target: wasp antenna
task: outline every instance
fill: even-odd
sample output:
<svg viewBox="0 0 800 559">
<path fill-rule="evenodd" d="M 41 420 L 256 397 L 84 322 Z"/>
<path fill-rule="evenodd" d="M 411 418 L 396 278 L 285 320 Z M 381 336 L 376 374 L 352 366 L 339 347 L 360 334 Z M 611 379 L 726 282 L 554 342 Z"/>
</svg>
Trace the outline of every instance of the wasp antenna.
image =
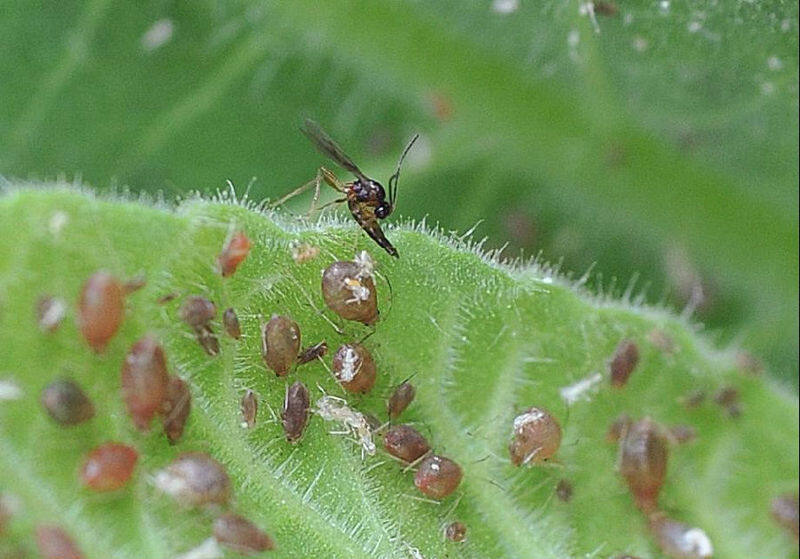
<svg viewBox="0 0 800 559">
<path fill-rule="evenodd" d="M 419 134 L 415 134 L 405 147 L 400 157 L 394 174 L 390 178 L 388 182 L 390 203 L 394 207 L 397 195 L 397 184 L 402 164 L 407 154 L 419 137 Z"/>
</svg>

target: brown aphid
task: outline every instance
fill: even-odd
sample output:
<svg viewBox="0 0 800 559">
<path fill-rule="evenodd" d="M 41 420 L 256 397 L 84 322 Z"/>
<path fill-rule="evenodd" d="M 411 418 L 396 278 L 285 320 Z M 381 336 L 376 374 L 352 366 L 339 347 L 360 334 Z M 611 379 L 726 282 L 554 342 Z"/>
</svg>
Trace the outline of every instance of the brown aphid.
<svg viewBox="0 0 800 559">
<path fill-rule="evenodd" d="M 180 455 L 165 468 L 156 474 L 155 485 L 161 490 L 177 500 L 182 505 L 192 507 L 214 503 L 219 504 L 225 504 L 229 500 L 231 492 L 231 482 L 223 466 L 208 454 L 201 452 L 188 452 Z"/>
<path fill-rule="evenodd" d="M 377 377 L 376 367 L 371 354 L 363 345 L 355 343 L 341 345 L 334 356 L 332 362 L 332 369 L 336 378 L 345 390 L 355 393 L 368 393 L 374 385 Z"/>
<path fill-rule="evenodd" d="M 68 426 L 80 424 L 94 417 L 95 411 L 93 403 L 78 384 L 68 379 L 58 379 L 47 385 L 43 390 L 40 398 L 42 405 L 52 419 L 61 425 Z"/>
<path fill-rule="evenodd" d="M 124 282 L 122 288 L 125 294 L 128 295 L 137 291 L 143 288 L 147 285 L 147 279 L 144 274 L 140 274 L 129 279 Z"/>
<path fill-rule="evenodd" d="M 191 409 L 191 393 L 188 384 L 180 378 L 176 376 L 171 376 L 167 385 L 166 394 L 162 404 L 162 419 L 164 431 L 170 444 L 175 444 L 181 437 L 183 433 L 185 425 Z"/>
<path fill-rule="evenodd" d="M 318 247 L 305 243 L 300 243 L 294 240 L 290 245 L 291 254 L 293 259 L 296 264 L 301 264 L 314 259 L 319 255 L 320 250 Z"/>
<path fill-rule="evenodd" d="M 603 16 L 612 17 L 618 15 L 618 8 L 617 4 L 611 1 L 605 0 L 594 0 L 593 4 L 595 13 Z"/>
<path fill-rule="evenodd" d="M 274 548 L 274 543 L 271 538 L 254 524 L 240 515 L 228 513 L 215 519 L 213 526 L 213 534 L 217 542 L 241 554 L 254 554 Z"/>
<path fill-rule="evenodd" d="M 512 440 L 509 446 L 509 450 L 511 461 L 515 466 L 540 463 L 549 459 L 555 454 L 560 446 L 562 435 L 559 423 L 548 411 L 542 408 L 532 407 L 514 419 L 512 436 Z"/>
<path fill-rule="evenodd" d="M 672 337 L 663 330 L 656 328 L 649 332 L 647 337 L 649 342 L 664 353 L 674 353 L 676 349 L 675 343 Z"/>
<path fill-rule="evenodd" d="M 306 428 L 309 417 L 310 395 L 305 385 L 301 381 L 296 381 L 287 390 L 285 398 L 284 407 L 281 414 L 283 426 L 287 441 L 294 444 L 301 438 Z"/>
<path fill-rule="evenodd" d="M 217 266 L 220 273 L 223 277 L 228 277 L 234 274 L 236 270 L 241 263 L 247 256 L 251 247 L 251 242 L 244 232 L 235 232 L 227 242 L 223 248 L 222 252 L 217 256 Z"/>
<path fill-rule="evenodd" d="M 561 479 L 558 483 L 555 491 L 557 496 L 559 500 L 566 503 L 570 502 L 573 496 L 573 485 L 569 481 L 565 479 Z"/>
<path fill-rule="evenodd" d="M 377 305 L 377 294 L 370 266 L 360 262 L 350 261 L 338 261 L 330 265 L 324 272 L 322 278 L 322 293 L 327 306 L 334 312 L 345 319 L 360 322 L 366 325 L 373 325 L 378 320 L 379 316 Z"/>
<path fill-rule="evenodd" d="M 617 443 L 629 427 L 632 422 L 631 417 L 624 413 L 617 417 L 617 418 L 609 427 L 606 434 L 606 442 L 613 443 Z"/>
<path fill-rule="evenodd" d="M 662 513 L 654 513 L 649 520 L 650 528 L 657 543 L 664 554 L 674 559 L 707 559 L 713 556 L 713 546 L 710 540 L 703 530 L 669 518 Z"/>
<path fill-rule="evenodd" d="M 298 356 L 297 361 L 297 365 L 302 365 L 321 358 L 327 354 L 328 348 L 327 342 L 324 340 L 303 350 Z"/>
<path fill-rule="evenodd" d="M 119 281 L 113 276 L 101 270 L 89 277 L 83 286 L 78 305 L 78 325 L 82 335 L 92 349 L 98 353 L 104 350 L 108 343 L 116 333 L 123 319 L 124 313 L 124 291 Z"/>
<path fill-rule="evenodd" d="M 66 315 L 67 305 L 62 299 L 46 295 L 38 299 L 36 307 L 36 313 L 38 325 L 41 331 L 49 333 L 55 332 L 61 325 Z"/>
<path fill-rule="evenodd" d="M 698 407 L 703 404 L 707 396 L 706 392 L 702 390 L 695 390 L 685 395 L 681 400 L 684 406 L 688 409 L 693 409 Z"/>
<path fill-rule="evenodd" d="M 299 326 L 291 318 L 280 315 L 273 315 L 269 321 L 262 326 L 261 338 L 262 344 L 262 357 L 267 366 L 279 376 L 286 376 L 296 361 L 300 349 L 301 337 Z"/>
<path fill-rule="evenodd" d="M 717 391 L 714 395 L 714 401 L 726 410 L 729 416 L 734 418 L 741 415 L 740 395 L 738 390 L 734 387 L 726 386 Z"/>
<path fill-rule="evenodd" d="M 60 526 L 39 524 L 35 527 L 35 537 L 37 548 L 42 559 L 83 559 L 84 555 L 73 540 Z"/>
<path fill-rule="evenodd" d="M 423 494 L 434 499 L 442 499 L 450 495 L 458 488 L 463 476 L 462 468 L 454 461 L 439 455 L 430 455 L 422 460 L 415 475 L 414 484 Z"/>
<path fill-rule="evenodd" d="M 232 338 L 237 340 L 241 338 L 241 329 L 238 317 L 234 309 L 232 308 L 227 308 L 223 314 L 223 323 L 226 333 Z"/>
<path fill-rule="evenodd" d="M 109 442 L 98 446 L 89 453 L 81 469 L 80 476 L 82 484 L 93 491 L 102 492 L 118 490 L 126 485 L 132 476 L 138 457 L 138 452 L 132 447 L 121 443 Z"/>
<path fill-rule="evenodd" d="M 665 480 L 668 457 L 668 444 L 661 427 L 648 418 L 644 418 L 631 424 L 620 441 L 619 468 L 620 473 L 626 480 L 638 508 L 645 512 L 653 512 L 657 506 L 658 497 Z"/>
<path fill-rule="evenodd" d="M 403 382 L 394 390 L 387 403 L 387 410 L 389 418 L 393 420 L 400 416 L 405 409 L 409 406 L 414 399 L 416 394 L 416 390 L 414 386 L 408 382 Z"/>
<path fill-rule="evenodd" d="M 746 351 L 739 351 L 735 356 L 736 365 L 740 370 L 748 374 L 755 376 L 759 375 L 763 373 L 764 367 L 763 363 L 756 357 L 752 354 Z"/>
<path fill-rule="evenodd" d="M 219 342 L 217 337 L 209 325 L 208 325 L 203 328 L 196 331 L 196 338 L 198 342 L 208 355 L 215 356 L 219 354 L 220 350 Z"/>
<path fill-rule="evenodd" d="M 467 532 L 467 527 L 462 523 L 458 521 L 454 521 L 446 526 L 444 531 L 446 539 L 458 543 L 465 541 Z"/>
<path fill-rule="evenodd" d="M 248 389 L 242 399 L 240 405 L 243 421 L 242 426 L 251 429 L 255 427 L 256 423 L 258 407 L 258 401 L 256 395 L 253 391 Z"/>
<path fill-rule="evenodd" d="M 670 439 L 677 444 L 684 444 L 695 440 L 697 436 L 696 430 L 693 426 L 685 424 L 678 424 L 680 425 L 675 425 L 669 428 L 668 434 Z"/>
<path fill-rule="evenodd" d="M 176 292 L 172 292 L 161 296 L 156 300 L 157 304 L 162 305 L 166 304 L 178 298 L 180 294 Z"/>
<path fill-rule="evenodd" d="M 784 494 L 773 499 L 771 503 L 771 513 L 772 517 L 781 527 L 794 536 L 797 541 L 800 533 L 800 522 L 798 508 L 798 494 Z"/>
<path fill-rule="evenodd" d="M 196 332 L 206 327 L 211 320 L 216 316 L 217 309 L 215 304 L 209 300 L 201 296 L 194 295 L 186 298 L 179 311 L 179 317 Z"/>
<path fill-rule="evenodd" d="M 163 402 L 167 392 L 167 386 L 169 382 L 164 351 L 158 342 L 151 336 L 145 336 L 135 343 L 130 349 L 123 364 L 121 373 L 123 398 L 128 412 L 137 428 L 142 431 L 148 429 L 150 422 L 155 415 L 161 411 Z"/>
<path fill-rule="evenodd" d="M 616 388 L 621 388 L 626 385 L 639 360 L 639 353 L 637 344 L 634 341 L 626 339 L 619 343 L 616 349 L 609 366 L 611 385 Z"/>
<path fill-rule="evenodd" d="M 408 425 L 403 424 L 390 427 L 384 437 L 383 444 L 387 452 L 394 457 L 406 463 L 413 463 L 429 452 L 431 448 L 426 438 L 415 429 Z"/>
</svg>

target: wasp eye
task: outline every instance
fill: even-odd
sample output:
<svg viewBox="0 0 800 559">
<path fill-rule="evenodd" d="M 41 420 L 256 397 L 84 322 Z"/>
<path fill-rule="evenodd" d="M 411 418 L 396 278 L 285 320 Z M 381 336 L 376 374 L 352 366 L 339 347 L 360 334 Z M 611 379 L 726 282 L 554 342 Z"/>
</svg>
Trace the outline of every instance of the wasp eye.
<svg viewBox="0 0 800 559">
<path fill-rule="evenodd" d="M 381 204 L 376 208 L 375 213 L 376 217 L 380 219 L 386 218 L 391 212 L 391 207 L 386 204 Z"/>
</svg>

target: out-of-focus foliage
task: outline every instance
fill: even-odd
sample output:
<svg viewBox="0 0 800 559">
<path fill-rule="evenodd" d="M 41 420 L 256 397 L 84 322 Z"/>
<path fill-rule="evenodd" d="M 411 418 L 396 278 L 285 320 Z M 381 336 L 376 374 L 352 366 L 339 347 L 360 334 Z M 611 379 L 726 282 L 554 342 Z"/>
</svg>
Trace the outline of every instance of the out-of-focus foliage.
<svg viewBox="0 0 800 559">
<path fill-rule="evenodd" d="M 662 297 L 680 307 L 695 293 L 699 316 L 727 340 L 738 340 L 767 360 L 775 374 L 796 381 L 798 296 L 797 105 L 797 2 L 619 1 L 616 15 L 591 14 L 586 4 L 574 1 L 521 2 L 511 13 L 499 13 L 490 2 L 256 2 L 132 3 L 88 0 L 44 5 L 3 1 L 0 11 L 0 173 L 8 177 L 81 176 L 94 185 L 166 192 L 168 197 L 190 189 L 215 190 L 230 178 L 241 193 L 253 178 L 251 197 L 276 196 L 310 178 L 322 160 L 296 130 L 303 115 L 316 117 L 377 179 L 388 176 L 403 141 L 415 130 L 424 133 L 402 179 L 398 213 L 463 230 L 483 220 L 477 231 L 496 246 L 510 241 L 509 254 L 542 252 L 550 260 L 564 259 L 564 268 L 580 273 L 598 261 L 592 281 L 606 287 L 614 276 L 622 290 L 635 273 L 654 301 Z M 292 207 L 300 212 L 308 200 L 299 200 Z"/>
</svg>

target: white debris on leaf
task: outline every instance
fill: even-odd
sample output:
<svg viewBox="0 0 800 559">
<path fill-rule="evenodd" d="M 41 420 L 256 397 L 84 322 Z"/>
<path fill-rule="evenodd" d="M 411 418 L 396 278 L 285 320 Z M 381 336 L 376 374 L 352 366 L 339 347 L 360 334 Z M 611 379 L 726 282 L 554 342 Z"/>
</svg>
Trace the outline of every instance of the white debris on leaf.
<svg viewBox="0 0 800 559">
<path fill-rule="evenodd" d="M 296 264 L 300 264 L 316 258 L 319 254 L 320 250 L 318 247 L 306 243 L 302 243 L 298 241 L 292 241 L 289 246 L 293 260 Z"/>
<path fill-rule="evenodd" d="M 545 418 L 546 416 L 545 412 L 536 408 L 531 408 L 530 410 L 514 418 L 513 425 L 514 434 L 520 430 L 526 425 L 530 423 L 535 423 Z"/>
<path fill-rule="evenodd" d="M 224 554 L 216 539 L 212 537 L 205 540 L 199 545 L 186 553 L 176 556 L 175 559 L 222 559 Z"/>
<path fill-rule="evenodd" d="M 767 61 L 768 68 L 772 71 L 780 71 L 783 67 L 783 62 L 776 56 L 770 56 Z"/>
<path fill-rule="evenodd" d="M 48 224 L 48 228 L 52 235 L 58 236 L 63 228 L 68 224 L 69 220 L 69 216 L 64 212 L 59 210 L 54 212 L 50 217 Z"/>
<path fill-rule="evenodd" d="M 579 14 L 582 16 L 588 16 L 593 28 L 596 33 L 600 33 L 600 28 L 598 22 L 596 18 L 594 2 L 590 2 L 592 1 L 580 4 L 579 9 Z"/>
<path fill-rule="evenodd" d="M 23 396 L 23 392 L 21 388 L 14 380 L 7 378 L 3 379 L 0 379 L 0 401 L 20 400 Z"/>
<path fill-rule="evenodd" d="M 154 22 L 148 30 L 141 36 L 141 45 L 144 50 L 150 52 L 159 48 L 171 40 L 173 34 L 174 28 L 173 22 L 169 19 L 165 18 Z"/>
<path fill-rule="evenodd" d="M 603 377 L 601 373 L 595 373 L 576 382 L 570 385 L 560 388 L 559 391 L 561 397 L 568 406 L 580 400 L 589 400 L 592 393 L 602 381 Z"/>
<path fill-rule="evenodd" d="M 492 4 L 492 10 L 496 13 L 505 15 L 513 13 L 517 11 L 519 7 L 519 0 L 494 0 Z"/>
<path fill-rule="evenodd" d="M 638 52 L 644 52 L 648 48 L 649 42 L 643 37 L 636 35 L 633 40 L 633 48 Z"/>
<path fill-rule="evenodd" d="M 325 395 L 316 402 L 316 412 L 320 417 L 326 421 L 333 421 L 341 423 L 346 429 L 346 432 L 353 436 L 355 440 L 362 448 L 362 454 L 374 455 L 376 451 L 376 447 L 372 439 L 372 432 L 368 422 L 363 414 L 351 408 L 347 405 L 346 401 L 340 398 L 328 395 Z"/>
<path fill-rule="evenodd" d="M 685 533 L 683 537 L 683 546 L 686 552 L 693 554 L 704 559 L 712 557 L 714 552 L 712 543 L 706 533 L 701 528 L 692 528 Z"/>
</svg>

